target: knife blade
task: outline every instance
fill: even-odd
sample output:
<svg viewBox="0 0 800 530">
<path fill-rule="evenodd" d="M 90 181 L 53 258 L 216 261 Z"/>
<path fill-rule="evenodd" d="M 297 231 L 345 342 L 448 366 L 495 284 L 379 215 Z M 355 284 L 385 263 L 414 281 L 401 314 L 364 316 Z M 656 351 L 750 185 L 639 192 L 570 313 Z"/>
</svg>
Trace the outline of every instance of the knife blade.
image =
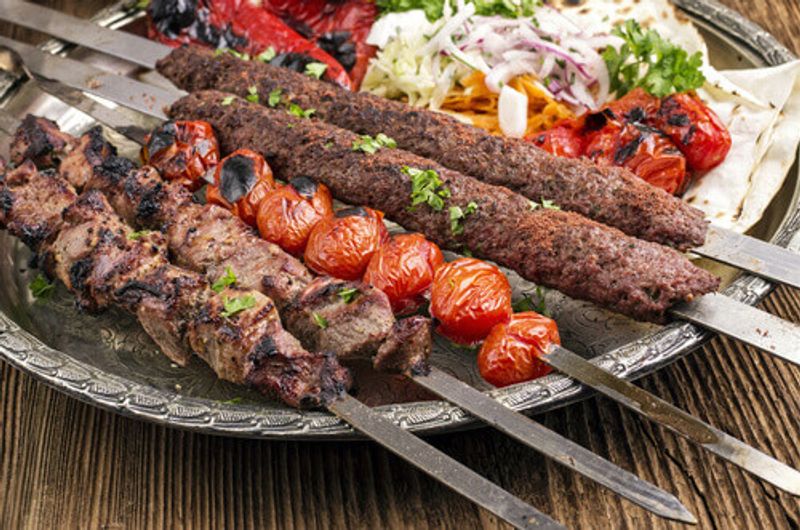
<svg viewBox="0 0 800 530">
<path fill-rule="evenodd" d="M 469 386 L 464 384 L 465 388 L 459 388 L 456 384 L 457 380 L 449 379 L 438 369 L 426 378 L 415 376 L 414 380 L 439 395 L 494 425 L 498 422 L 503 422 L 505 431 L 541 450 L 540 446 L 531 444 L 530 436 L 536 433 L 529 425 L 521 426 L 517 420 L 509 421 L 503 420 L 491 398 L 473 389 L 474 394 L 468 391 Z M 738 442 L 737 448 L 745 457 L 735 459 L 721 448 L 715 453 L 723 456 L 728 455 L 731 462 L 741 465 L 751 462 L 760 462 L 770 459 L 774 468 L 787 471 L 780 476 L 768 475 L 779 487 L 790 492 L 800 492 L 800 487 L 796 481 L 795 470 L 733 438 L 729 438 Z M 558 368 L 590 387 L 598 386 L 601 393 L 607 386 L 600 385 L 597 374 L 588 370 L 587 365 L 594 368 L 592 364 L 573 354 L 573 365 L 563 364 Z M 683 429 L 682 434 L 693 440 L 692 429 L 699 429 L 698 424 L 687 423 L 684 417 L 663 417 L 644 408 L 635 409 L 651 420 L 658 422 L 669 420 L 667 426 L 674 429 Z M 699 314 L 697 320 L 711 322 L 719 328 L 730 328 L 732 332 L 720 331 L 727 334 L 734 333 L 736 322 L 724 323 Z M 628 402 L 635 402 L 642 390 L 630 384 L 630 388 L 622 385 L 615 388 L 632 392 Z M 130 90 L 136 92 L 146 90 L 146 85 L 125 77 L 131 84 Z M 106 94 L 105 97 L 125 105 L 124 98 L 117 94 Z M 35 72 L 50 78 L 58 78 L 58 71 Z M 572 467 L 581 472 L 595 474 L 590 467 Z M 758 310 L 726 298 L 732 304 L 741 305 L 754 311 Z M 558 461 L 569 462 L 557 453 L 552 453 Z M 709 304 L 713 307 L 717 296 L 711 296 Z M 694 310 L 689 306 L 684 312 L 691 315 Z M 751 466 L 747 470 L 756 473 L 760 470 Z M 794 335 L 794 342 L 800 341 L 800 333 Z M 645 392 L 651 401 L 659 399 Z M 698 420 L 694 420 L 705 428 L 711 428 Z M 629 499 L 636 501 L 636 496 L 628 496 Z M 574 361 L 574 357 L 583 362 Z M 587 377 L 587 373 L 596 377 Z M 787 331 L 782 329 L 778 332 Z"/>
<path fill-rule="evenodd" d="M 800 495 L 800 472 L 704 422 L 633 384 L 615 376 L 563 347 L 554 345 L 549 352 L 541 357 L 544 362 L 632 410 L 684 437 L 769 483 L 794 495 Z"/>
<path fill-rule="evenodd" d="M 168 119 L 163 110 L 187 93 L 174 89 L 168 90 L 139 82 L 131 78 L 108 72 L 78 61 L 46 53 L 33 46 L 0 36 L 0 45 L 8 48 L 18 53 L 28 70 L 39 76 L 57 81 L 68 86 L 114 102 L 147 115 L 162 119 Z"/>
<path fill-rule="evenodd" d="M 45 7 L 24 1 L 5 0 L 0 3 L 0 19 L 11 20 L 18 25 L 54 36 L 69 42 L 125 60 L 148 69 L 154 69 L 158 60 L 171 52 L 169 47 L 151 40 L 132 34 L 100 26 L 88 20 L 79 18 Z"/>
</svg>

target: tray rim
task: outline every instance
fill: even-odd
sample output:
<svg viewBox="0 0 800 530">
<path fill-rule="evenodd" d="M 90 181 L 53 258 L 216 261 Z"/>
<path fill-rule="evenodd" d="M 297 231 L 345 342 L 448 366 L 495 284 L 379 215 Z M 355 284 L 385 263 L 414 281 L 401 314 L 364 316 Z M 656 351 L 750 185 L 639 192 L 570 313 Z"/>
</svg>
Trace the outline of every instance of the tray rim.
<svg viewBox="0 0 800 530">
<path fill-rule="evenodd" d="M 344 422 L 325 411 L 264 410 L 256 404 L 230 404 L 159 389 L 105 372 L 46 345 L 24 330 L 5 314 L 0 311 L 0 358 L 51 387 L 79 400 L 123 415 L 177 428 L 210 434 L 267 439 L 328 440 L 365 439 Z M 655 371 L 690 353 L 711 339 L 714 334 L 687 323 L 673 323 L 643 338 L 593 358 L 592 362 L 622 377 L 634 379 Z M 768 65 L 778 65 L 796 57 L 768 32 L 736 11 L 721 4 L 716 0 L 671 0 L 674 4 L 703 26 L 717 33 L 734 46 L 753 55 Z M 557 374 L 535 381 L 487 392 L 510 408 L 532 414 L 558 408 L 593 395 L 592 391 L 565 376 Z M 481 426 L 480 422 L 458 407 L 443 401 L 428 401 L 377 406 L 375 410 L 401 427 L 422 434 L 435 434 Z M 754 306 L 771 292 L 775 285 L 750 275 L 742 275 L 722 292 L 737 300 Z M 773 243 L 783 246 L 800 239 L 800 199 L 796 188 L 792 205 L 772 239 Z M 103 24 L 114 27 L 131 15 L 130 1 L 121 1 L 102 10 L 93 19 Z M 43 46 L 52 52 L 66 48 L 62 41 L 51 40 Z"/>
</svg>

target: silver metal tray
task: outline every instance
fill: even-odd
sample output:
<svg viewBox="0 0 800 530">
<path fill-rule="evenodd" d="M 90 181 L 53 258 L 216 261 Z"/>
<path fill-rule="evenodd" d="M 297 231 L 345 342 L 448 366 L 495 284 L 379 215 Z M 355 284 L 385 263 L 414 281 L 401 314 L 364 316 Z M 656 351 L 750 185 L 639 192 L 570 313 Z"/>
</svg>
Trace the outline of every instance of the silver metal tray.
<svg viewBox="0 0 800 530">
<path fill-rule="evenodd" d="M 0 234 L 0 358 L 73 397 L 122 414 L 180 428 L 209 433 L 262 438 L 305 439 L 338 439 L 359 437 L 347 425 L 326 412 L 305 412 L 288 408 L 241 387 L 222 382 L 198 359 L 185 370 L 170 364 L 130 316 L 112 311 L 94 317 L 77 312 L 71 296 L 62 287 L 49 302 L 35 302 L 26 287 L 36 272 L 28 269 L 28 250 L 5 232 Z M 677 323 L 664 327 L 636 323 L 551 291 L 545 294 L 546 302 L 559 324 L 564 344 L 618 375 L 633 379 L 654 371 L 691 352 L 709 339 L 711 334 L 689 324 Z M 794 57 L 766 31 L 712 0 L 674 0 L 702 29 L 710 49 L 712 64 L 725 68 L 780 64 Z M 460 409 L 445 402 L 434 400 L 403 378 L 374 373 L 366 366 L 356 366 L 357 396 L 402 427 L 425 434 L 455 430 L 480 425 Z M 475 351 L 457 347 L 438 337 L 433 358 L 436 365 L 484 389 L 511 408 L 534 413 L 552 409 L 589 396 L 588 390 L 557 373 L 535 381 L 490 391 L 476 372 Z M 88 117 L 37 91 L 33 86 L 0 77 L 1 105 L 21 115 L 29 111 L 55 119 L 71 133 L 81 132 L 93 123 Z M 800 247 L 800 182 L 796 166 L 753 234 L 784 246 Z M 754 305 L 771 291 L 771 284 L 750 276 L 737 276 L 736 271 L 710 263 L 706 264 L 727 280 L 726 295 Z M 56 40 L 45 46 L 122 73 L 142 75 L 125 64 L 84 50 L 70 50 Z M 119 4 L 98 14 L 96 19 L 105 25 L 142 30 L 138 14 Z M 534 286 L 510 273 L 516 293 L 533 292 Z M 144 76 L 150 82 L 166 82 L 149 72 Z M 128 153 L 135 155 L 135 146 L 127 144 Z"/>
</svg>

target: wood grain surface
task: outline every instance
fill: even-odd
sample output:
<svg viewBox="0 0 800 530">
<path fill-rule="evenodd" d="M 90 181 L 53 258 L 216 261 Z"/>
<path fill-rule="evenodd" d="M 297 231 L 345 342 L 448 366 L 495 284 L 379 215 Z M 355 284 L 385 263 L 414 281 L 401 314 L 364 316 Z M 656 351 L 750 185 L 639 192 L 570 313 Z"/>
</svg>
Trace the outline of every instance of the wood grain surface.
<svg viewBox="0 0 800 530">
<path fill-rule="evenodd" d="M 0 362 L 0 529 L 100 528 L 105 529 L 173 528 L 286 528 L 309 529 L 392 528 L 506 528 L 503 524 L 372 443 L 313 443 L 261 442 L 190 434 L 116 416 L 70 399 Z M 593 399 L 537 417 L 546 425 L 659 486 L 676 494 L 700 520 L 699 529 L 800 528 L 800 503 L 607 400 Z M 786 462 L 800 467 L 800 370 L 727 339 L 715 339 L 708 346 L 640 382 L 644 388 Z M 432 443 L 571 528 L 676 529 L 685 525 L 665 522 L 489 429 L 432 438 Z M 800 6 L 796 0 L 723 0 L 777 35 L 789 47 L 800 54 Z M 780 288 L 763 303 L 763 308 L 785 319 L 800 323 L 800 292 Z M 46 3 L 84 17 L 106 3 L 101 0 L 60 0 Z M 13 31 L 14 35 L 35 39 L 35 35 Z"/>
</svg>

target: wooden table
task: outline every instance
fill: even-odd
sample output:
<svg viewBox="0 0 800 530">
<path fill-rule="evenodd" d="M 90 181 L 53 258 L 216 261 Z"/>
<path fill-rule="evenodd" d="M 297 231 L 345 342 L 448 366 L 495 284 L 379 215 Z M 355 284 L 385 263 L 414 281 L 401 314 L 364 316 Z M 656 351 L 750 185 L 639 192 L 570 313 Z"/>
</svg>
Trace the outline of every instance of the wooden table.
<svg viewBox="0 0 800 530">
<path fill-rule="evenodd" d="M 0 528 L 304 528 L 497 528 L 506 526 L 374 444 L 263 442 L 190 434 L 116 416 L 70 399 L 0 362 Z M 546 425 L 659 486 L 676 494 L 700 520 L 700 528 L 800 528 L 800 503 L 601 397 L 537 417 Z M 715 339 L 709 345 L 641 382 L 643 387 L 695 415 L 792 465 L 800 467 L 800 370 L 727 339 Z M 681 525 L 659 519 L 492 430 L 485 430 L 435 437 L 430 442 L 568 526 L 577 529 L 616 528 L 677 528 Z M 794 51 L 800 54 L 800 5 L 794 0 L 723 0 L 773 32 Z M 780 288 L 762 304 L 765 310 L 800 323 L 800 292 Z M 109 2 L 60 0 L 47 3 L 83 16 Z"/>
</svg>

